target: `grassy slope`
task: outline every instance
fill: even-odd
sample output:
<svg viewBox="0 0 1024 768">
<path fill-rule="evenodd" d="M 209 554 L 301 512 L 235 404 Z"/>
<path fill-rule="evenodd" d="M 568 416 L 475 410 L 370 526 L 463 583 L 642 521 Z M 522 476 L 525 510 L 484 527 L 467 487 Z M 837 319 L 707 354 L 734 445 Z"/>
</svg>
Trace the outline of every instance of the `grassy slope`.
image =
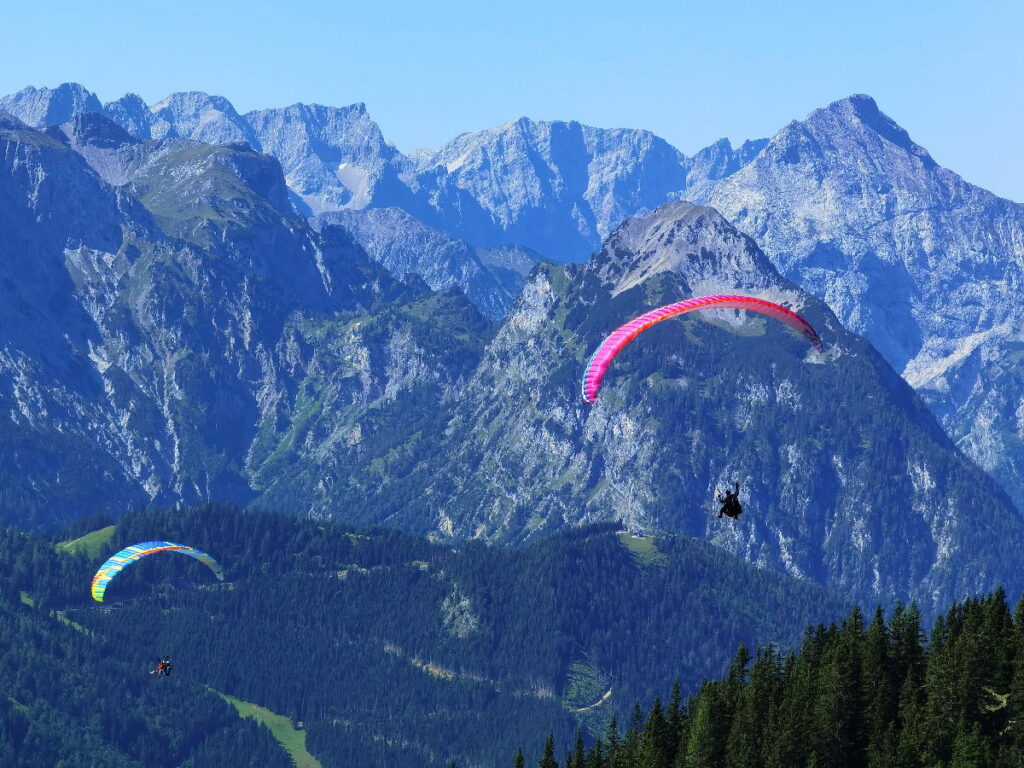
<svg viewBox="0 0 1024 768">
<path fill-rule="evenodd" d="M 637 561 L 643 565 L 665 565 L 669 559 L 662 553 L 658 549 L 653 536 L 636 537 L 626 532 L 620 532 L 618 537 L 621 544 L 634 554 Z"/>
<path fill-rule="evenodd" d="M 58 543 L 55 547 L 58 552 L 73 554 L 83 552 L 90 558 L 98 558 L 102 548 L 108 544 L 113 536 L 116 529 L 116 525 L 111 525 L 75 539 Z"/>
<path fill-rule="evenodd" d="M 306 731 L 296 729 L 288 718 L 277 714 L 265 708 L 222 693 L 216 692 L 223 698 L 234 706 L 241 717 L 250 717 L 265 725 L 285 750 L 289 753 L 297 768 L 322 768 L 320 762 L 306 750 Z"/>
</svg>

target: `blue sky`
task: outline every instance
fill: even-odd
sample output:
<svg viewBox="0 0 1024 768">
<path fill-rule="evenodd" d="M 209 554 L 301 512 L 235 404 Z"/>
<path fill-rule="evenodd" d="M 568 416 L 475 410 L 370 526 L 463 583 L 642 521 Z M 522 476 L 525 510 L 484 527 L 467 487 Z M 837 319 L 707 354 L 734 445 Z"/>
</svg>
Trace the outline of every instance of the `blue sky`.
<svg viewBox="0 0 1024 768">
<path fill-rule="evenodd" d="M 301 101 L 340 105 L 363 101 L 388 138 L 403 150 L 438 145 L 461 132 L 489 127 L 523 116 L 539 119 L 574 119 L 597 126 L 648 128 L 689 154 L 725 135 L 734 141 L 771 135 L 787 122 L 854 92 L 868 93 L 944 166 L 997 193 L 1024 202 L 1024 152 L 1019 131 L 1024 113 L 1024 3 L 1000 0 L 984 3 L 903 1 L 734 3 L 726 7 L 707 2 L 537 2 L 335 2 L 308 0 L 267 3 L 178 1 L 164 4 L 102 0 L 86 3 L 49 2 L 8 4 L 0 28 L 0 93 L 77 80 L 107 101 L 133 90 L 151 103 L 176 90 L 200 90 L 228 97 L 240 112 Z"/>
</svg>

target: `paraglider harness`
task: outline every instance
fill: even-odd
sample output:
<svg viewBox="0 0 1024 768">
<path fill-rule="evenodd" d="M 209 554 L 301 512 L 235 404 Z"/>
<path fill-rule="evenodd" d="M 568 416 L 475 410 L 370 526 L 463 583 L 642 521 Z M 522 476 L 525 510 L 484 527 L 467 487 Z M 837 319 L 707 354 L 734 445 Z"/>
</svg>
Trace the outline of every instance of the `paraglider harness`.
<svg viewBox="0 0 1024 768">
<path fill-rule="evenodd" d="M 172 670 L 172 666 L 169 657 L 162 657 L 158 663 L 155 669 L 151 670 L 151 674 L 158 676 L 169 676 Z"/>
<path fill-rule="evenodd" d="M 721 505 L 718 517 L 720 518 L 724 515 L 732 519 L 737 518 L 743 511 L 738 495 L 739 491 L 739 483 L 735 482 L 735 491 L 732 491 L 718 492 L 717 499 Z"/>
</svg>

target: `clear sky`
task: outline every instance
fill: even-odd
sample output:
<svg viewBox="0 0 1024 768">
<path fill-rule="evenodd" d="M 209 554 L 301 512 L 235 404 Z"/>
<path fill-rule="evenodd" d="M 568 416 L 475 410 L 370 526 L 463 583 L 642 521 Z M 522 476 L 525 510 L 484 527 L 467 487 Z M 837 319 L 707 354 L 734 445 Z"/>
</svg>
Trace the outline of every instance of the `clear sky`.
<svg viewBox="0 0 1024 768">
<path fill-rule="evenodd" d="M 712 3 L 579 0 L 448 1 L 288 0 L 281 2 L 176 0 L 172 3 L 46 0 L 5 4 L 0 25 L 0 92 L 79 81 L 106 102 L 134 90 L 150 104 L 177 90 L 200 90 L 228 97 L 240 112 L 302 101 L 338 105 L 364 101 L 387 138 L 403 150 L 437 146 L 460 132 L 491 127 L 524 115 L 534 119 L 575 119 L 595 126 L 648 128 L 689 154 L 726 135 L 735 142 L 771 135 L 790 120 L 852 93 L 867 93 L 941 164 L 999 194 L 1024 202 L 1024 153 L 1020 134 L 1024 110 L 1024 1 L 967 2 L 874 0 Z"/>
</svg>

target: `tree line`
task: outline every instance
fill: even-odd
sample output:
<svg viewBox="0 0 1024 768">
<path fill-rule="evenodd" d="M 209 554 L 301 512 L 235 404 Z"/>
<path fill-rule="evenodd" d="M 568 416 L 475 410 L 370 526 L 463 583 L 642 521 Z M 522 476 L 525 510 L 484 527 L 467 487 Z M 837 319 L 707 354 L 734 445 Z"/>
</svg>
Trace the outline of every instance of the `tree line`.
<svg viewBox="0 0 1024 768">
<path fill-rule="evenodd" d="M 559 762 L 554 737 L 548 736 L 538 761 L 541 768 L 707 768 L 993 768 L 1019 768 L 1024 750 L 1024 598 L 1012 613 L 1002 588 L 985 597 L 957 603 L 937 618 L 927 639 L 916 605 L 896 605 L 887 618 L 879 607 L 868 622 L 858 606 L 840 623 L 808 628 L 799 651 L 784 653 L 769 645 L 752 652 L 740 645 L 724 678 L 703 683 L 697 692 L 683 701 L 677 684 L 665 704 L 657 697 L 645 714 L 638 704 L 627 724 L 613 719 L 603 735 L 586 745 L 581 732 Z M 521 751 L 511 761 L 517 768 L 526 765 Z"/>
</svg>

